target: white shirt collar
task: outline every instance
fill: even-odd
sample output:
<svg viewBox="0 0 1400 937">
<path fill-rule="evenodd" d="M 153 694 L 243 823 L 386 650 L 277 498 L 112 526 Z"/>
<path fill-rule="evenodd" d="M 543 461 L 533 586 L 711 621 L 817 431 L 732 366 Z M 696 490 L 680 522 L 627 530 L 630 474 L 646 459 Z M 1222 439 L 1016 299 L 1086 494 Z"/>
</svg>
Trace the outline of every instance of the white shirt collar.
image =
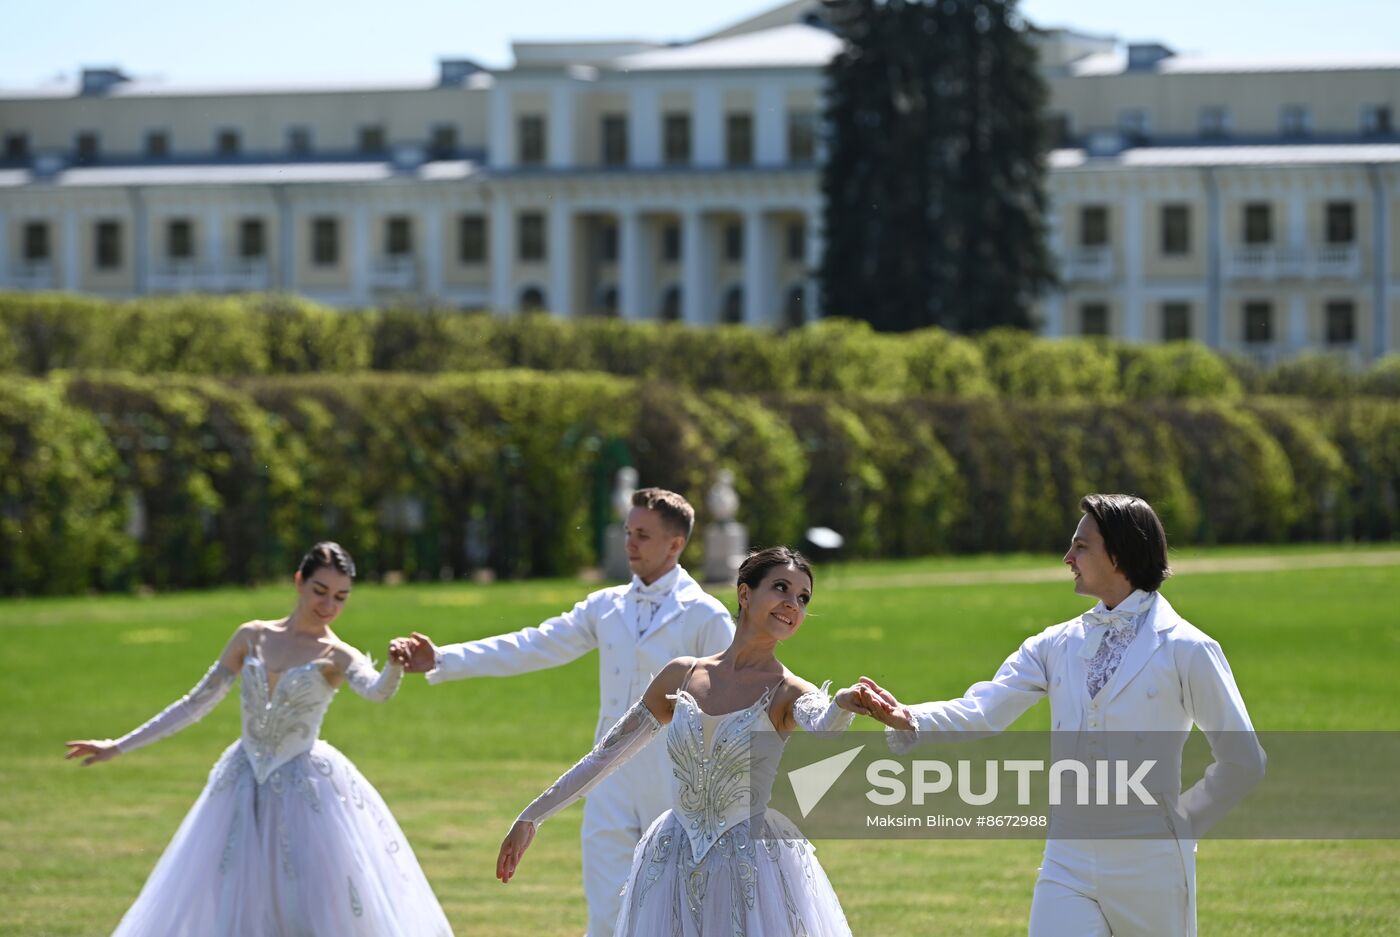
<svg viewBox="0 0 1400 937">
<path fill-rule="evenodd" d="M 1114 608 L 1110 613 L 1101 599 L 1091 611 L 1095 613 L 1129 616 L 1135 616 L 1150 609 L 1152 602 L 1157 592 L 1150 592 L 1138 589 L 1134 591 Z"/>
<path fill-rule="evenodd" d="M 630 591 L 650 596 L 661 597 L 668 595 L 673 591 L 679 579 L 681 570 L 680 566 L 676 565 L 668 572 L 649 585 L 643 584 L 640 578 L 634 574 L 631 582 Z"/>
</svg>

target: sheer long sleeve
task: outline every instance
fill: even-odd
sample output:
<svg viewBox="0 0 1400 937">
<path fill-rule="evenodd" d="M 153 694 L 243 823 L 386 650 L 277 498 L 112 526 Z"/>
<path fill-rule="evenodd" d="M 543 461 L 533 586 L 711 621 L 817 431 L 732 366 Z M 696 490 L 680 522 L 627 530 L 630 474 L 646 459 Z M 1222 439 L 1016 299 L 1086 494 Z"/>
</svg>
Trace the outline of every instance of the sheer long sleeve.
<svg viewBox="0 0 1400 937">
<path fill-rule="evenodd" d="M 806 692 L 793 703 L 793 719 L 806 732 L 843 732 L 853 723 L 854 713 L 837 707 L 834 698 L 827 693 L 832 682 L 828 680 L 817 690 Z"/>
<path fill-rule="evenodd" d="M 383 671 L 376 671 L 370 658 L 360 655 L 346 669 L 346 680 L 351 689 L 364 698 L 374 702 L 385 702 L 395 694 L 400 685 L 404 672 L 401 665 L 391 662 L 386 665 Z"/>
<path fill-rule="evenodd" d="M 592 750 L 563 775 L 520 814 L 518 820 L 532 822 L 536 826 L 584 796 L 600 782 L 648 744 L 661 729 L 661 724 L 640 698 L 627 711 Z"/>
<path fill-rule="evenodd" d="M 117 749 L 123 753 L 132 751 L 165 738 L 200 720 L 219 703 L 228 692 L 235 679 L 235 674 L 220 662 L 216 662 L 203 677 L 188 693 L 142 725 L 116 740 Z"/>
</svg>

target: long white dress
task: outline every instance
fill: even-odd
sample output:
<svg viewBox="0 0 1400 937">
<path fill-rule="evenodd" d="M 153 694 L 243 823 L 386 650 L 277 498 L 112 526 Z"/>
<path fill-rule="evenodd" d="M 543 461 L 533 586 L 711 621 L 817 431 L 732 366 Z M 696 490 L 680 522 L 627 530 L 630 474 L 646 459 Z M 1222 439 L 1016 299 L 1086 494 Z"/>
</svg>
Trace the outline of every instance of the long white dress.
<svg viewBox="0 0 1400 937">
<path fill-rule="evenodd" d="M 671 808 L 655 820 L 636 847 L 615 932 L 618 937 L 847 937 L 851 932 L 840 903 L 810 844 L 787 817 L 767 806 L 784 742 L 768 717 L 774 686 L 745 710 L 709 716 L 683 687 L 676 695 L 673 720 L 664 730 L 639 700 L 600 744 L 520 815 L 537 824 L 567 806 L 663 731 L 671 772 L 669 780 Z M 818 731 L 846 728 L 851 715 L 837 712 L 823 688 L 800 697 L 793 710 L 800 727 Z"/>
<path fill-rule="evenodd" d="M 344 755 L 318 737 L 320 726 L 335 693 L 316 661 L 285 671 L 272 689 L 263 661 L 249 653 L 241 671 L 242 737 L 222 753 L 205 786 L 113 937 L 439 937 L 452 931 L 407 841 L 379 794 Z"/>
</svg>

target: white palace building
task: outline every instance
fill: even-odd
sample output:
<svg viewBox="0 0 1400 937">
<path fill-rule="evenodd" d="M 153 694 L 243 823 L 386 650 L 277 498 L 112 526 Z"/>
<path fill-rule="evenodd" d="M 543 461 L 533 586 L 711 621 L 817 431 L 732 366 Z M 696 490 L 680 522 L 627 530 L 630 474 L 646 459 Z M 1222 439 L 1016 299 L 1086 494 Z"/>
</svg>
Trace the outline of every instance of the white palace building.
<svg viewBox="0 0 1400 937">
<path fill-rule="evenodd" d="M 814 1 L 802 0 L 686 43 L 612 42 L 515 43 L 513 67 L 492 72 L 466 60 L 443 60 L 436 84 L 407 87 L 185 87 L 130 79 L 117 68 L 86 69 L 77 87 L 0 90 L 0 289 L 73 291 L 111 297 L 194 291 L 288 290 L 340 306 L 431 303 L 508 312 L 539 307 L 561 316 L 597 315 L 786 327 L 821 315 L 811 273 L 822 250 L 819 173 L 823 67 L 840 48 Z M 1060 146 L 1050 155 L 1053 241 L 1063 284 L 1039 309 L 1046 335 L 1108 334 L 1136 342 L 1191 338 L 1268 361 L 1307 350 L 1333 350 L 1363 362 L 1400 348 L 1400 61 L 1234 62 L 1178 55 L 1163 47 L 1050 28 L 1036 36 Z"/>
</svg>

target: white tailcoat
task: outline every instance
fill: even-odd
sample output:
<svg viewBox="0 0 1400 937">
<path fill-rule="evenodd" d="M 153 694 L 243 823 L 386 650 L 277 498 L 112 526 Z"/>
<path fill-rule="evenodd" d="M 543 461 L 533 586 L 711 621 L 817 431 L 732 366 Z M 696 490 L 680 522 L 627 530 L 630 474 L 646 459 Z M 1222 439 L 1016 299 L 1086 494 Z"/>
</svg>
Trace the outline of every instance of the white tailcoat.
<svg viewBox="0 0 1400 937">
<path fill-rule="evenodd" d="M 1181 928 L 1159 929 L 1155 933 L 1194 933 L 1195 905 L 1194 842 L 1263 777 L 1265 761 L 1240 693 L 1219 644 L 1184 620 L 1160 593 L 1108 684 L 1091 700 L 1086 687 L 1086 629 L 1080 617 L 1058 624 L 1026 640 L 1003 664 L 992 679 L 974 684 L 961 699 L 913 705 L 914 732 L 890 732 L 890 747 L 899 752 L 940 732 L 1001 732 L 1041 698 L 1049 695 L 1053 730 L 1078 735 L 1077 745 L 1092 755 L 1128 737 L 1106 733 L 1180 733 L 1182 742 L 1194 724 L 1208 739 L 1214 760 L 1197 783 L 1181 793 L 1179 776 L 1174 789 L 1163 791 L 1170 808 L 1181 862 L 1167 881 L 1184 883 L 1186 907 Z M 1053 839 L 1047 843 L 1047 866 L 1079 861 Z M 1160 842 L 1140 841 L 1145 864 L 1154 866 L 1148 855 L 1161 854 Z M 1114 861 L 1131 861 L 1132 840 L 1120 842 Z M 1159 867 L 1148 867 L 1138 881 L 1168 874 Z"/>
<path fill-rule="evenodd" d="M 726 606 L 710 595 L 682 568 L 673 589 L 658 608 L 646 633 L 638 639 L 635 602 L 626 584 L 593 592 L 567 612 L 520 631 L 439 648 L 437 667 L 426 675 L 430 684 L 470 677 L 503 677 L 564 665 L 595 649 L 599 651 L 600 704 L 594 735 L 595 745 L 668 663 L 679 656 L 712 656 L 731 644 L 735 628 Z M 669 807 L 670 768 L 664 746 L 654 742 L 594 789 L 586 799 L 583 832 L 585 892 L 589 902 L 590 935 L 610 934 L 621 905 L 618 895 L 630 869 L 633 849 L 652 822 Z"/>
</svg>

